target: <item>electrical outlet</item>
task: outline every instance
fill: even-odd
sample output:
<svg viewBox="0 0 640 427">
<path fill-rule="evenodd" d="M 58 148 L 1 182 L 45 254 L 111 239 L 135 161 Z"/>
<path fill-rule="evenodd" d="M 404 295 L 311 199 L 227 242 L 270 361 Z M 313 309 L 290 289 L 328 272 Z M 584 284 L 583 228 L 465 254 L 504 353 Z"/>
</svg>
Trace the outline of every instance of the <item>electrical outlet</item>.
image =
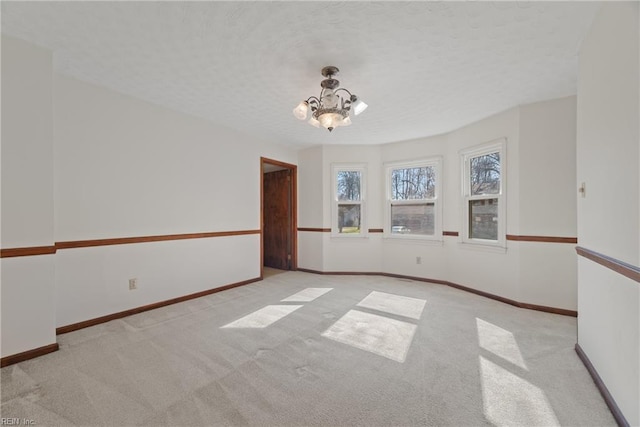
<svg viewBox="0 0 640 427">
<path fill-rule="evenodd" d="M 129 290 L 133 290 L 137 289 L 137 278 L 131 278 L 133 279 L 129 279 Z"/>
<path fill-rule="evenodd" d="M 417 256 L 416 259 L 416 264 L 422 264 L 422 260 L 420 256 Z"/>
</svg>

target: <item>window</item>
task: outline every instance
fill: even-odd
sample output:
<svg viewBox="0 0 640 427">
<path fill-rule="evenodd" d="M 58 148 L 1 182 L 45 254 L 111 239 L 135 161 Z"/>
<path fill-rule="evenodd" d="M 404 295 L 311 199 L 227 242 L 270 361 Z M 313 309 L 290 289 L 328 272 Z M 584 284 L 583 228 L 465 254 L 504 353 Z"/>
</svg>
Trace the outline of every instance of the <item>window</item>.
<svg viewBox="0 0 640 427">
<path fill-rule="evenodd" d="M 504 197 L 505 189 L 504 182 L 505 140 L 500 141 L 462 152 L 464 213 L 463 240 L 468 243 L 474 243 L 504 246 L 505 238 L 505 201 Z"/>
<path fill-rule="evenodd" d="M 441 208 L 439 200 L 441 159 L 436 158 L 419 161 L 387 164 L 387 181 L 386 236 L 391 237 L 414 238 L 441 240 Z"/>
<path fill-rule="evenodd" d="M 349 236 L 362 236 L 366 234 L 366 229 L 364 225 L 364 220 L 365 166 L 361 164 L 353 165 L 348 165 L 334 164 L 332 168 L 333 184 L 333 198 L 332 231 L 332 235 Z"/>
</svg>

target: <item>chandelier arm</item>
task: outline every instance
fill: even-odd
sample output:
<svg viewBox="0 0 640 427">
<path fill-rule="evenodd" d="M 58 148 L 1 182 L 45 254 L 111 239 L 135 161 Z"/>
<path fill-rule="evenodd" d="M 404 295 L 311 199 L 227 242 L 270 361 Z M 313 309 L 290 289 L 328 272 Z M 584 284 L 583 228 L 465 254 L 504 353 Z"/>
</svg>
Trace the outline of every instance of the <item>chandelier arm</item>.
<svg viewBox="0 0 640 427">
<path fill-rule="evenodd" d="M 340 91 L 344 91 L 348 93 L 351 98 L 352 94 L 349 90 L 348 90 L 344 88 L 339 88 L 334 91 L 334 94 L 336 94 Z"/>
<path fill-rule="evenodd" d="M 344 88 L 339 88 L 334 91 L 334 94 L 337 94 L 339 91 L 343 91 L 349 94 L 349 97 L 340 97 L 341 99 L 341 103 L 342 109 L 349 111 L 352 103 L 351 99 L 353 95 L 350 91 Z"/>
<path fill-rule="evenodd" d="M 314 96 L 310 96 L 306 101 L 310 106 L 312 111 L 315 111 L 321 104 L 321 100 Z"/>
</svg>

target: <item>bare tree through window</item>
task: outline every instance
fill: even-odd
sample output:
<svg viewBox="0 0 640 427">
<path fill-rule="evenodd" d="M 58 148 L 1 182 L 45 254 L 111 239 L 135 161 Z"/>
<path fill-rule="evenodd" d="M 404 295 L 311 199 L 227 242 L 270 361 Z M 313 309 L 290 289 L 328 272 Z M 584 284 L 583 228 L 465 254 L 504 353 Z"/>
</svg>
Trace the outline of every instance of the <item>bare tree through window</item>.
<svg viewBox="0 0 640 427">
<path fill-rule="evenodd" d="M 361 188 L 361 171 L 339 171 L 337 175 L 337 182 L 338 200 L 342 201 L 347 200 L 353 201 L 360 200 L 361 196 L 360 190 Z"/>
<path fill-rule="evenodd" d="M 361 219 L 362 211 L 361 207 L 362 195 L 362 171 L 356 170 L 338 170 L 336 174 L 336 196 L 338 200 L 337 208 L 338 210 L 337 223 L 338 233 L 343 234 L 343 233 L 356 234 L 361 233 Z"/>
<path fill-rule="evenodd" d="M 494 152 L 470 158 L 469 165 L 469 176 L 471 197 L 475 196 L 473 200 L 468 200 L 469 230 L 469 237 L 474 239 L 493 240 L 498 240 L 498 226 L 499 204 L 498 196 L 501 191 L 501 169 L 500 152 Z"/>
<path fill-rule="evenodd" d="M 470 163 L 471 195 L 491 194 L 500 194 L 500 152 L 493 153 L 471 158 Z"/>
<path fill-rule="evenodd" d="M 426 199 L 433 198 L 435 194 L 435 174 L 434 167 L 428 167 L 406 168 L 392 170 L 391 182 L 392 196 L 392 200 L 403 200 Z"/>
<path fill-rule="evenodd" d="M 436 195 L 436 171 L 434 166 L 426 166 L 408 167 L 391 169 L 390 180 L 390 198 L 391 234 L 407 234 L 432 236 L 435 232 L 435 204 L 433 200 Z"/>
</svg>

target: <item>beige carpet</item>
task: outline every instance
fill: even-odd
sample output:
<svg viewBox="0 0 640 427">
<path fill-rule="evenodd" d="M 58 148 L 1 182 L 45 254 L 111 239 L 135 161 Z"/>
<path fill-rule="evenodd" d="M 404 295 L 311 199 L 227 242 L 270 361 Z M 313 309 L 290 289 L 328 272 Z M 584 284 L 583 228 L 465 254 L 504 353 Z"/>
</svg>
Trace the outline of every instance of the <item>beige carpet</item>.
<svg viewBox="0 0 640 427">
<path fill-rule="evenodd" d="M 288 270 L 284 270 L 268 267 L 264 266 L 266 267 L 263 267 L 263 277 L 266 279 L 270 277 L 288 272 Z"/>
<path fill-rule="evenodd" d="M 290 271 L 253 284 L 59 336 L 60 352 L 1 369 L 1 416 L 33 420 L 35 425 L 180 426 L 256 425 L 287 426 L 417 426 L 421 425 L 446 426 L 504 425 L 509 426 L 615 426 L 615 422 L 574 350 L 577 319 L 520 309 L 448 287 L 375 276 L 322 276 Z"/>
</svg>

